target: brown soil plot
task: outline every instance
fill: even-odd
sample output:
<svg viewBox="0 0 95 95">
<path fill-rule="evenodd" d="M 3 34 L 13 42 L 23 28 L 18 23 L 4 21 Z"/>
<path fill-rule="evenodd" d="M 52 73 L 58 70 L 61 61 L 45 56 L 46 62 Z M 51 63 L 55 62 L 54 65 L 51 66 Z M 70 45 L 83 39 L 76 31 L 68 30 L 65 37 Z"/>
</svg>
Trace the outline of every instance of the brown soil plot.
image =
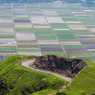
<svg viewBox="0 0 95 95">
<path fill-rule="evenodd" d="M 32 26 L 35 28 L 50 28 L 50 26 Z"/>
<path fill-rule="evenodd" d="M 95 36 L 93 35 L 77 35 L 75 36 L 79 39 L 95 39 Z"/>
<path fill-rule="evenodd" d="M 73 56 L 73 54 L 80 55 L 88 55 L 88 52 L 84 49 L 65 49 L 65 50 L 68 55 L 72 54 Z"/>
<path fill-rule="evenodd" d="M 89 40 L 83 41 L 85 40 L 81 41 L 79 41 L 83 44 L 95 44 L 95 40 Z"/>
<path fill-rule="evenodd" d="M 87 30 L 87 28 L 83 25 L 68 25 L 71 29 L 72 30 Z"/>
<path fill-rule="evenodd" d="M 58 47 L 41 47 L 41 51 L 63 51 L 62 48 Z"/>
</svg>

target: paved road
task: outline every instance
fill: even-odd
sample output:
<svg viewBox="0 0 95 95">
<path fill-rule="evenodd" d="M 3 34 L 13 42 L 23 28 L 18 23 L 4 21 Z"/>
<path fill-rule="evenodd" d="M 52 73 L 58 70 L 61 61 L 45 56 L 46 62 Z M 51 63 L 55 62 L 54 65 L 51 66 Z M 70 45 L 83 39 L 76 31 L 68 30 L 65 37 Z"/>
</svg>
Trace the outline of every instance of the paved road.
<svg viewBox="0 0 95 95">
<path fill-rule="evenodd" d="M 44 71 L 37 69 L 35 69 L 29 66 L 29 64 L 31 64 L 36 60 L 29 60 L 31 61 L 23 62 L 21 65 L 29 69 L 37 71 L 48 74 L 53 75 L 58 77 L 71 83 L 72 82 L 72 78 L 71 78 L 58 74 L 48 71 Z"/>
</svg>

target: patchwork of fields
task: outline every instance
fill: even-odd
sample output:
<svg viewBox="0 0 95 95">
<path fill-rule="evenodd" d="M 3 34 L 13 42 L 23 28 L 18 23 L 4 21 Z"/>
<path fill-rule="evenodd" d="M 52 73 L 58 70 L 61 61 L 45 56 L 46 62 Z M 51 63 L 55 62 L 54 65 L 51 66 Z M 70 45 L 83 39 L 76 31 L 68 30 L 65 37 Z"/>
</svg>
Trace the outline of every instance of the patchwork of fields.
<svg viewBox="0 0 95 95">
<path fill-rule="evenodd" d="M 93 61 L 95 61 L 95 9 L 93 8 L 89 9 L 89 8 L 71 4 L 56 5 L 52 4 L 41 3 L 37 4 L 31 4 L 25 3 L 27 4 L 21 3 L 14 3 L 12 4 L 1 4 L 0 7 L 0 55 L 8 56 L 14 54 L 31 54 L 39 56 L 39 55 L 54 54 L 65 56 L 69 56 L 68 55 L 73 58 L 82 58 L 87 59 Z"/>
</svg>

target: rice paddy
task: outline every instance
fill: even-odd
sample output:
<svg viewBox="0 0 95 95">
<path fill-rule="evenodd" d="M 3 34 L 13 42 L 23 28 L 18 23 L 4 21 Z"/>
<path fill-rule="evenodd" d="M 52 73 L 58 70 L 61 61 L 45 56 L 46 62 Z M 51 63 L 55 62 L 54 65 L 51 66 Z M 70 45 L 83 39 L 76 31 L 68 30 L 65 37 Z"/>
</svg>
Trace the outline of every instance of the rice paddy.
<svg viewBox="0 0 95 95">
<path fill-rule="evenodd" d="M 51 54 L 55 54 L 59 55 L 66 56 L 70 55 L 70 57 L 83 58 L 95 61 L 94 56 L 95 58 L 94 50 L 95 52 L 95 12 L 92 10 L 88 8 L 83 7 L 76 4 L 73 6 L 70 4 L 64 5 L 57 5 L 50 3 L 49 4 L 47 3 L 27 4 L 23 3 L 13 3 L 9 4 L 6 4 L 0 5 L 0 52 L 1 56 L 3 53 L 3 55 L 24 54 L 28 55 L 30 54 L 40 56 L 40 55 Z"/>
</svg>

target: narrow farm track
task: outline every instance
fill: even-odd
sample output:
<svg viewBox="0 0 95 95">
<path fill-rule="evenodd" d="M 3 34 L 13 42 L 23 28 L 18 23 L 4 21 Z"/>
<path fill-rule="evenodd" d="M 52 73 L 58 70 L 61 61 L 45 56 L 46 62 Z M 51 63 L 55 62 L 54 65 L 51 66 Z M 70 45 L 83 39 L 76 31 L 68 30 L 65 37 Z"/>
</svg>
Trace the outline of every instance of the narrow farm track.
<svg viewBox="0 0 95 95">
<path fill-rule="evenodd" d="M 31 64 L 36 60 L 32 60 L 24 62 L 21 64 L 21 65 L 29 69 L 40 72 L 52 75 L 56 76 L 64 80 L 69 82 L 69 86 L 72 81 L 72 78 L 67 77 L 59 74 L 48 71 L 44 71 L 37 69 L 35 69 L 29 66 Z"/>
</svg>

